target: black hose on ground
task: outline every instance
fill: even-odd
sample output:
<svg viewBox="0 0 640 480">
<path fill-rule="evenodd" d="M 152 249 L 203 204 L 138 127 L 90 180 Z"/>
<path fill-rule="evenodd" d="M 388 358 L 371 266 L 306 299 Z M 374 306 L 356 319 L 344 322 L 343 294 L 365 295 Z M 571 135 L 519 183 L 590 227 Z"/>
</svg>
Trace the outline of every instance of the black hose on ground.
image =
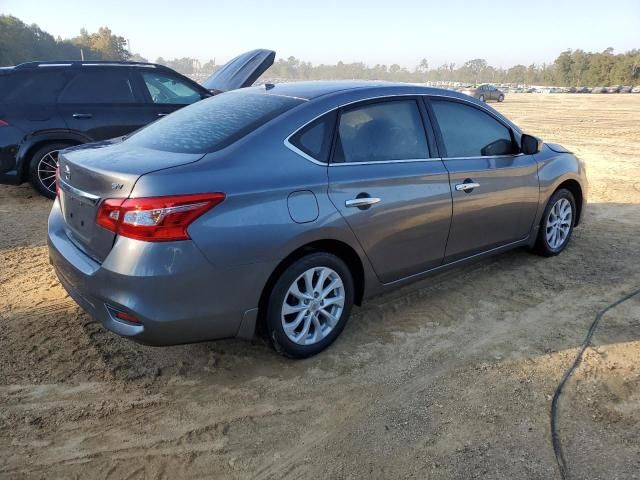
<svg viewBox="0 0 640 480">
<path fill-rule="evenodd" d="M 561 478 L 565 480 L 569 479 L 569 473 L 567 463 L 562 448 L 558 431 L 558 424 L 557 413 L 559 398 L 566 383 L 580 364 L 584 353 L 591 344 L 592 338 L 602 317 L 610 310 L 640 293 L 640 288 L 622 297 L 599 311 L 591 325 L 587 335 L 573 363 L 563 376 L 555 391 L 552 399 L 550 416 L 552 445 L 558 466 Z"/>
</svg>

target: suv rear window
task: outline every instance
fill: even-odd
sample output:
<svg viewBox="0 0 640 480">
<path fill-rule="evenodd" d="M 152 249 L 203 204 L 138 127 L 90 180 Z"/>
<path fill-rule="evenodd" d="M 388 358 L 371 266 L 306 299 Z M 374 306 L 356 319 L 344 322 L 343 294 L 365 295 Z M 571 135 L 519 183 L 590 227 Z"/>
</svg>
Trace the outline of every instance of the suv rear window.
<svg viewBox="0 0 640 480">
<path fill-rule="evenodd" d="M 11 104 L 29 105 L 38 104 L 54 104 L 60 92 L 64 87 L 68 79 L 68 75 L 59 70 L 41 71 L 31 71 L 16 72 L 0 75 L 0 103 Z"/>
<path fill-rule="evenodd" d="M 112 70 L 82 71 L 71 81 L 60 97 L 59 102 L 67 104 L 127 104 L 136 103 L 131 80 L 127 71 L 120 68 Z"/>
<path fill-rule="evenodd" d="M 153 123 L 132 135 L 125 141 L 132 145 L 165 151 L 181 153 L 207 153 L 224 148 L 279 115 L 303 102 L 303 100 L 280 96 L 239 92 L 227 92 L 199 102 L 179 110 L 164 118 Z"/>
</svg>

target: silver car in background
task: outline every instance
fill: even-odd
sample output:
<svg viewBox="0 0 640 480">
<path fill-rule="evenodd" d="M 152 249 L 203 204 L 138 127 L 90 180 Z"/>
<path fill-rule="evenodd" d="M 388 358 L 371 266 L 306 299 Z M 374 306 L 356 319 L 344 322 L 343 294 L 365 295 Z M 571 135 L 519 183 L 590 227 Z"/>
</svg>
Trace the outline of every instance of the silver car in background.
<svg viewBox="0 0 640 480">
<path fill-rule="evenodd" d="M 482 102 L 456 92 L 401 84 L 362 82 L 303 82 L 246 88 L 221 94 L 173 113 L 124 139 L 77 147 L 61 152 L 57 197 L 49 218 L 48 239 L 51 261 L 63 286 L 79 305 L 111 331 L 146 344 L 165 345 L 233 337 L 250 338 L 258 331 L 265 331 L 276 350 L 291 357 L 305 357 L 318 353 L 332 343 L 344 328 L 353 304 L 436 272 L 524 245 L 547 257 L 563 251 L 585 208 L 587 188 L 584 164 L 564 148 L 522 133 L 517 126 Z"/>
</svg>

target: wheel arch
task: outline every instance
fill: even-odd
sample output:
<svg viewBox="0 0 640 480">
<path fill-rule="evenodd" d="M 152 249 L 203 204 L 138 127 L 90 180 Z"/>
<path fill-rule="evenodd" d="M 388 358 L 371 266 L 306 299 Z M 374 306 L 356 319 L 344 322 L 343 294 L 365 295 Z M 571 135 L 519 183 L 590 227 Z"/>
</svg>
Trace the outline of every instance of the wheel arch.
<svg viewBox="0 0 640 480">
<path fill-rule="evenodd" d="M 553 191 L 552 196 L 556 192 L 561 189 L 565 189 L 569 190 L 572 194 L 576 203 L 576 218 L 575 227 L 579 224 L 582 218 L 583 207 L 584 197 L 582 188 L 580 184 L 577 180 L 573 179 L 568 179 L 561 182 Z"/>
<path fill-rule="evenodd" d="M 270 293 L 281 274 L 294 262 L 308 254 L 318 252 L 325 252 L 335 255 L 346 263 L 353 277 L 354 287 L 354 303 L 360 306 L 364 297 L 365 285 L 365 275 L 363 262 L 356 251 L 349 245 L 343 241 L 332 239 L 326 239 L 324 240 L 316 240 L 301 246 L 285 257 L 276 267 L 269 277 L 260 295 L 258 307 L 258 316 L 256 324 L 256 333 L 260 333 L 264 332 L 265 324 L 265 316 Z"/>
<path fill-rule="evenodd" d="M 59 130 L 35 133 L 25 138 L 18 151 L 17 158 L 17 168 L 22 182 L 27 181 L 29 174 L 29 167 L 33 154 L 39 149 L 48 144 L 55 143 L 66 143 L 70 145 L 76 145 L 91 142 L 91 139 L 80 133 L 71 131 Z"/>
</svg>

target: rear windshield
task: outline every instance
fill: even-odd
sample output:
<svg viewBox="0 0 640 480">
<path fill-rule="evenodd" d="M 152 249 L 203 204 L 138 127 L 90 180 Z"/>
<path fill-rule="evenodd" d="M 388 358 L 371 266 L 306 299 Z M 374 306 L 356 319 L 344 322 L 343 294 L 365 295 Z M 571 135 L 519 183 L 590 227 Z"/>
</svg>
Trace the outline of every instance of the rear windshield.
<svg viewBox="0 0 640 480">
<path fill-rule="evenodd" d="M 130 144 L 153 149 L 181 153 L 205 153 L 218 150 L 232 143 L 272 119 L 302 102 L 300 99 L 272 95 L 235 92 L 228 92 L 196 103 L 177 111 L 137 132 L 125 141 Z"/>
</svg>

